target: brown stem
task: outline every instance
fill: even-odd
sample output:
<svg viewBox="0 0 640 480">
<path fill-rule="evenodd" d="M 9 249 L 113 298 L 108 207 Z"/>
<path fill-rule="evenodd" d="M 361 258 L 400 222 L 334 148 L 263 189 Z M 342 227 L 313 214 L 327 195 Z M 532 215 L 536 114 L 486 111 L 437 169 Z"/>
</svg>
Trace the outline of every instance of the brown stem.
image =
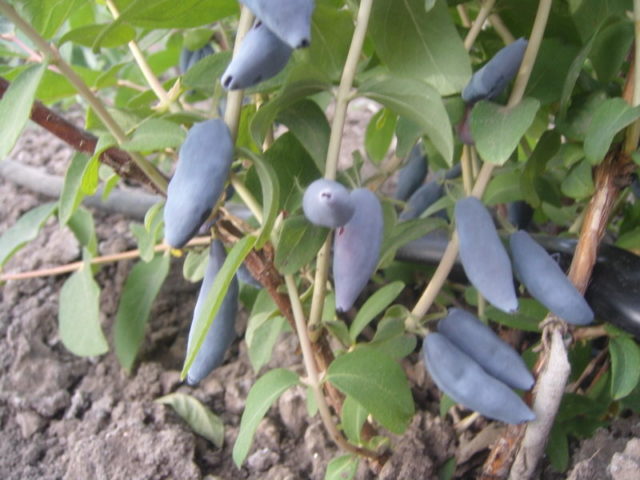
<svg viewBox="0 0 640 480">
<path fill-rule="evenodd" d="M 618 147 L 607 154 L 604 161 L 595 169 L 595 192 L 587 208 L 574 258 L 570 268 L 568 276 L 580 292 L 584 294 L 588 285 L 589 279 L 597 257 L 597 250 L 606 228 L 609 217 L 622 187 L 630 182 L 629 176 L 632 172 L 634 167 L 629 158 Z"/>
<path fill-rule="evenodd" d="M 31 120 L 65 142 L 76 150 L 90 155 L 94 153 L 98 139 L 93 135 L 82 129 L 77 127 L 38 101 L 34 101 L 31 112 Z M 163 193 L 151 182 L 147 176 L 133 161 L 129 152 L 113 147 L 108 149 L 100 155 L 100 161 L 111 167 L 119 176 L 147 186 L 157 193 Z M 0 97 L 1 99 L 11 83 L 4 78 L 0 77 Z"/>
</svg>

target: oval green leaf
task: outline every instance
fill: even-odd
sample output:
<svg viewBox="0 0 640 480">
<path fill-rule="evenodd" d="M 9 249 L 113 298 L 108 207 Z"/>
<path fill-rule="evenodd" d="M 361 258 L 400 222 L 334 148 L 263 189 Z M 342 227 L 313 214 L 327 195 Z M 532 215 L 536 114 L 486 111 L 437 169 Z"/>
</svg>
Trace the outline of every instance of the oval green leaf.
<svg viewBox="0 0 640 480">
<path fill-rule="evenodd" d="M 380 103 L 396 113 L 405 117 L 420 126 L 422 133 L 427 135 L 435 147 L 450 166 L 452 162 L 453 152 L 453 140 L 451 124 L 440 95 L 433 87 L 420 80 L 390 75 L 384 75 L 375 77 L 366 81 L 360 86 L 358 93 Z"/>
<path fill-rule="evenodd" d="M 403 76 L 424 79 L 442 95 L 450 95 L 458 92 L 465 86 L 471 75 L 471 70 L 469 57 L 449 13 L 445 2 L 436 2 L 431 9 L 426 9 L 424 0 L 376 0 L 373 4 L 369 29 L 369 34 L 372 39 L 379 57 L 391 70 Z"/>
<path fill-rule="evenodd" d="M 365 327 L 379 314 L 383 311 L 391 304 L 404 288 L 404 283 L 400 281 L 395 281 L 385 286 L 369 297 L 359 311 L 351 326 L 349 333 L 352 342 L 355 343 L 356 338 Z"/>
<path fill-rule="evenodd" d="M 221 419 L 194 397 L 184 394 L 176 392 L 156 399 L 155 402 L 171 406 L 182 419 L 186 421 L 193 431 L 212 442 L 217 448 L 222 448 L 224 440 L 224 425 Z"/>
<path fill-rule="evenodd" d="M 471 114 L 471 131 L 477 150 L 484 161 L 493 164 L 502 165 L 506 162 L 517 147 L 520 140 L 532 124 L 540 105 L 538 100 L 531 98 L 525 98 L 516 106 L 509 108 L 484 100 L 477 103 L 474 107 Z"/>
<path fill-rule="evenodd" d="M 636 343 L 632 338 L 624 336 L 610 338 L 609 351 L 611 357 L 612 367 L 611 393 L 614 400 L 618 400 L 625 397 L 631 393 L 638 383 L 640 379 L 640 370 L 637 365 L 640 365 L 640 349 Z"/>
<path fill-rule="evenodd" d="M 51 202 L 39 206 L 27 212 L 10 228 L 0 237 L 0 267 L 4 266 L 7 261 L 19 250 L 27 243 L 35 239 L 42 227 L 50 216 L 53 215 L 57 208 L 57 202 Z"/>
<path fill-rule="evenodd" d="M 286 390 L 298 383 L 298 375 L 288 370 L 279 368 L 272 370 L 267 373 L 257 380 L 249 392 L 240 425 L 239 433 L 233 448 L 233 460 L 238 467 L 243 463 L 250 449 L 255 432 L 260 422 L 270 407 L 279 397 Z"/>
<path fill-rule="evenodd" d="M 140 261 L 132 269 L 125 282 L 118 307 L 114 329 L 115 353 L 121 365 L 125 370 L 130 371 L 133 365 L 139 349 L 144 338 L 145 328 L 151 311 L 152 305 L 169 272 L 170 256 L 158 255 L 149 262 Z"/>
<path fill-rule="evenodd" d="M 275 265 L 279 272 L 286 275 L 295 273 L 301 268 L 311 262 L 324 243 L 329 231 L 327 228 L 319 227 L 312 224 L 301 215 L 285 219 L 276 248 Z"/>
<path fill-rule="evenodd" d="M 108 345 L 100 324 L 99 299 L 100 289 L 93 277 L 89 262 L 85 262 L 84 266 L 68 278 L 61 289 L 59 299 L 59 331 L 62 342 L 69 351 L 79 356 L 96 356 L 108 352 Z"/>
<path fill-rule="evenodd" d="M 327 372 L 327 379 L 345 394 L 351 396 L 359 403 L 384 427 L 396 434 L 403 434 L 414 413 L 414 405 L 408 381 L 404 372 L 398 364 L 388 356 L 371 348 L 361 347 L 334 359 Z"/>
<path fill-rule="evenodd" d="M 0 101 L 0 161 L 4 159 L 12 150 L 30 115 L 36 92 L 43 75 L 47 68 L 47 64 L 43 63 L 30 66 L 21 72 L 11 84 Z"/>
</svg>

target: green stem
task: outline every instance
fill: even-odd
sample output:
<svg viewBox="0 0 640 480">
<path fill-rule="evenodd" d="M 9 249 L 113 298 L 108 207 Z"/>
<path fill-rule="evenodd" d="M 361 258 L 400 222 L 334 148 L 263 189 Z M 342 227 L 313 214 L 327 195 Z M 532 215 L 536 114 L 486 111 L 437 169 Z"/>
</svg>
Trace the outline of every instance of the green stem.
<svg viewBox="0 0 640 480">
<path fill-rule="evenodd" d="M 367 31 L 373 0 L 361 0 L 356 21 L 356 25 L 342 75 L 336 98 L 336 103 L 325 166 L 325 178 L 334 180 L 336 176 L 338 160 L 348 105 L 351 98 L 352 87 Z M 330 234 L 316 259 L 316 271 L 309 323 L 309 327 L 315 339 L 318 334 L 318 326 L 321 321 L 326 291 L 326 283 L 328 276 L 330 252 L 332 238 Z"/>
<path fill-rule="evenodd" d="M 467 51 L 469 51 L 473 45 L 482 28 L 488 17 L 494 4 L 495 4 L 495 0 L 485 0 L 482 4 L 481 8 L 468 33 L 464 41 L 464 46 Z"/>
<path fill-rule="evenodd" d="M 335 443 L 346 451 L 352 453 L 376 459 L 378 455 L 372 451 L 360 448 L 350 444 L 338 430 L 333 419 L 323 393 L 320 379 L 317 367 L 315 363 L 312 346 L 309 338 L 307 334 L 307 328 L 302 305 L 300 301 L 300 296 L 294 279 L 292 275 L 286 275 L 285 280 L 289 297 L 291 302 L 297 334 L 299 339 L 304 363 L 308 379 L 308 384 L 315 396 L 319 413 L 325 427 Z"/>
<path fill-rule="evenodd" d="M 147 83 L 160 101 L 162 106 L 166 106 L 171 112 L 175 113 L 179 111 L 177 105 L 173 103 L 169 95 L 153 72 L 140 48 L 134 39 L 127 44 Z M 120 13 L 112 0 L 106 0 L 106 5 L 115 20 L 119 19 Z"/>
<path fill-rule="evenodd" d="M 4 0 L 0 0 L 0 12 L 4 15 L 35 44 L 37 48 L 57 66 L 61 72 L 91 107 L 119 144 L 123 144 L 128 140 L 125 132 L 108 112 L 102 102 L 76 73 L 68 63 L 64 61 L 57 50 L 51 45 L 27 22 L 19 15 L 15 9 Z M 147 176 L 152 183 L 162 192 L 166 192 L 167 186 L 166 179 L 153 165 L 140 155 L 131 155 L 132 160 Z"/>
</svg>

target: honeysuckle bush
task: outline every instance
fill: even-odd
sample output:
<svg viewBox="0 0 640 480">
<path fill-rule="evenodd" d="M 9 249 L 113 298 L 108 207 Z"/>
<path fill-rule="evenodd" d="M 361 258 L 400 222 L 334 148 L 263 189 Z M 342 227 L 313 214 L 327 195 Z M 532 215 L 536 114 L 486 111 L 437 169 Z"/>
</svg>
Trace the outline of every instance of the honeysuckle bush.
<svg viewBox="0 0 640 480">
<path fill-rule="evenodd" d="M 91 148 L 76 140 L 79 129 L 40 122 L 80 151 L 71 158 L 59 200 L 30 210 L 0 240 L 1 266 L 53 216 L 73 231 L 83 249 L 83 265 L 66 279 L 59 298 L 60 339 L 67 349 L 80 356 L 99 356 L 113 349 L 125 371 L 134 370 L 152 305 L 168 272 L 171 255 L 182 257 L 186 279 L 201 280 L 211 237 L 222 239 L 229 252 L 194 326 L 196 339 L 185 357 L 185 376 L 235 274 L 244 262 L 265 289 L 243 286 L 240 297 L 251 316 L 244 336 L 257 380 L 249 394 L 233 454 L 238 466 L 246 459 L 257 424 L 281 393 L 295 385 L 306 385 L 311 398 L 309 415 L 320 414 L 332 438 L 345 452 L 329 464 L 326 478 L 354 478 L 359 458 L 376 459 L 388 445 L 383 430 L 402 435 L 417 409 L 400 360 L 416 351 L 432 320 L 443 317 L 448 306 L 465 304 L 496 329 L 522 331 L 518 347 L 540 378 L 554 363 L 552 336 L 567 327 L 558 321 L 541 324 L 548 312 L 538 302 L 520 295 L 518 313 L 506 314 L 485 303 L 471 286 L 445 281 L 458 248 L 454 239 L 438 268 L 395 260 L 397 249 L 437 228 L 451 232 L 455 201 L 472 193 L 493 209 L 504 232 L 514 231 L 503 206 L 524 200 L 533 210 L 535 229 L 557 237 L 574 237 L 593 247 L 605 233 L 618 247 L 640 250 L 640 206 L 628 187 L 636 170 L 640 85 L 633 72 L 634 19 L 640 14 L 631 0 L 505 0 L 477 2 L 430 0 L 315 0 L 310 47 L 296 50 L 281 73 L 244 91 L 226 93 L 219 81 L 230 61 L 235 39 L 251 26 L 251 15 L 235 0 L 72 0 L 0 1 L 3 96 L 0 106 L 0 158 L 8 156 L 28 119 L 46 105 L 61 111 L 78 104 L 85 111 L 84 130 L 93 135 Z M 179 252 L 163 244 L 162 201 L 149 209 L 143 223 L 131 223 L 140 254 L 124 285 L 111 339 L 105 337 L 100 322 L 95 263 L 100 264 L 93 217 L 81 201 L 101 187 L 105 198 L 123 181 L 138 182 L 163 195 L 187 131 L 194 123 L 222 115 L 235 138 L 236 149 L 227 197 L 216 204 L 209 229 Z M 638 273 L 619 264 L 628 291 L 614 292 L 623 308 L 600 309 L 598 321 L 622 324 L 572 329 L 570 386 L 560 405 L 545 406 L 547 390 L 538 392 L 534 412 L 551 421 L 534 444 L 548 447 L 549 460 L 559 471 L 568 467 L 568 438 L 588 436 L 617 415 L 640 409 L 638 326 Z M 304 220 L 301 205 L 304 187 L 324 175 L 350 188 L 363 187 L 376 191 L 383 205 L 384 231 L 378 269 L 352 310 L 336 316 L 329 267 L 331 233 Z M 382 184 L 398 170 L 418 140 L 422 140 L 433 174 L 462 164 L 462 179 L 446 179 L 443 197 L 417 219 L 402 222 L 398 219 L 401 203 L 383 194 Z M 530 42 L 515 83 L 495 99 L 466 106 L 459 95 L 473 73 L 506 44 L 522 36 Z M 341 138 L 350 100 L 368 98 L 381 106 L 366 128 L 363 152 L 352 152 L 352 167 L 336 171 Z M 192 397 L 176 394 L 159 400 L 172 405 L 202 434 L 219 446 L 223 424 Z M 304 378 L 287 369 L 263 370 L 282 331 L 292 328 L 300 339 L 306 372 Z M 178 68 L 182 50 L 195 51 L 209 45 L 215 50 L 182 72 Z M 456 130 L 466 116 L 475 147 L 463 147 Z M 586 288 L 591 267 L 581 272 L 578 264 L 571 279 Z M 245 205 L 252 217 L 240 220 L 226 201 Z M 371 163 L 374 174 L 361 176 L 363 161 Z M 452 403 L 443 395 L 441 409 L 444 415 Z M 590 263 L 583 252 L 573 264 Z M 590 199 L 605 198 L 599 211 Z M 564 391 L 566 378 L 553 388 Z M 594 348 L 609 353 L 593 357 Z M 445 471 L 454 471 L 454 458 Z"/>
</svg>

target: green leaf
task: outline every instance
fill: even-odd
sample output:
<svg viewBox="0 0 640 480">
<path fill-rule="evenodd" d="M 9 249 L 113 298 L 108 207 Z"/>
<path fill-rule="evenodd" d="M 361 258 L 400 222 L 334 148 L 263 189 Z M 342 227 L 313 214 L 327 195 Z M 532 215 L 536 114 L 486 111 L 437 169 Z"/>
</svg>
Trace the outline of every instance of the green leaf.
<svg viewBox="0 0 640 480">
<path fill-rule="evenodd" d="M 184 379 L 193 362 L 218 311 L 235 273 L 255 244 L 256 237 L 252 236 L 246 236 L 237 242 L 229 252 L 223 265 L 217 274 L 212 286 L 202 307 L 200 315 L 192 326 L 194 330 L 193 342 L 187 352 L 185 362 L 180 376 Z"/>
<path fill-rule="evenodd" d="M 550 433 L 548 443 L 545 448 L 545 451 L 553 468 L 559 472 L 563 472 L 568 468 L 570 459 L 569 454 L 569 444 L 566 429 L 562 426 L 554 425 Z"/>
<path fill-rule="evenodd" d="M 384 427 L 396 434 L 403 434 L 414 412 L 414 404 L 408 382 L 404 372 L 398 364 L 388 356 L 371 348 L 362 347 L 336 358 L 331 364 L 327 372 L 327 379 L 345 394 L 351 396 L 367 410 Z"/>
<path fill-rule="evenodd" d="M 303 100 L 296 103 L 289 108 L 280 112 L 277 117 L 278 121 L 287 127 L 304 147 L 313 159 L 319 171 L 323 172 L 329 142 L 330 132 L 330 126 L 324 113 L 317 103 L 311 100 Z"/>
<path fill-rule="evenodd" d="M 287 323 L 285 318 L 276 314 L 275 312 L 264 312 L 252 316 L 249 320 L 245 334 L 245 340 L 247 344 L 249 358 L 253 369 L 256 373 L 270 360 L 279 336 L 285 330 Z"/>
<path fill-rule="evenodd" d="M 419 125 L 403 116 L 400 116 L 397 123 L 396 130 L 396 156 L 400 158 L 406 158 L 409 154 L 423 133 L 422 129 Z"/>
<path fill-rule="evenodd" d="M 603 23 L 611 18 L 624 15 L 625 11 L 633 8 L 630 0 L 572 0 L 569 2 L 572 19 L 580 34 L 583 40 L 588 39 Z"/>
<path fill-rule="evenodd" d="M 590 58 L 599 81 L 604 84 L 613 81 L 620 71 L 622 66 L 626 59 L 633 41 L 634 33 L 633 23 L 627 18 L 621 17 L 620 19 L 605 26 L 598 32 L 596 39 Z"/>
<path fill-rule="evenodd" d="M 559 117 L 564 117 L 571 101 L 571 95 L 575 87 L 576 82 L 589 55 L 593 46 L 596 35 L 595 33 L 589 41 L 585 44 L 572 62 L 563 85 L 560 103 Z"/>
<path fill-rule="evenodd" d="M 389 150 L 395 131 L 398 116 L 391 114 L 390 110 L 382 108 L 372 116 L 368 124 L 365 135 L 365 148 L 371 160 L 375 164 L 380 164 Z"/>
<path fill-rule="evenodd" d="M 122 23 L 129 23 L 134 26 L 153 29 L 167 28 L 191 28 L 213 23 L 221 19 L 234 14 L 239 10 L 237 2 L 230 0 L 182 0 L 178 3 L 173 0 L 143 0 L 123 1 L 116 1 L 120 9 L 120 17 L 109 25 L 97 36 L 93 45 L 95 51 L 102 45 L 102 41 L 110 35 L 112 30 Z"/>
<path fill-rule="evenodd" d="M 350 12 L 344 9 L 336 9 L 335 7 L 317 2 L 313 14 L 311 28 L 311 36 L 313 40 L 309 48 L 305 52 L 308 56 L 308 62 L 332 79 L 339 79 L 347 56 L 354 28 L 352 16 Z"/>
<path fill-rule="evenodd" d="M 334 458 L 329 462 L 325 475 L 324 480 L 352 480 L 356 475 L 359 462 L 358 456 L 351 454 L 347 454 L 342 456 Z"/>
<path fill-rule="evenodd" d="M 27 243 L 35 239 L 40 230 L 51 215 L 53 215 L 57 208 L 57 202 L 51 202 L 39 206 L 26 213 L 10 228 L 0 237 L 0 267 L 4 266 L 7 261 L 20 249 Z"/>
<path fill-rule="evenodd" d="M 182 84 L 187 88 L 196 89 L 213 93 L 215 85 L 213 79 L 217 79 L 221 77 L 229 63 L 231 59 L 231 52 L 225 51 L 210 55 L 202 59 L 190 68 L 182 78 Z"/>
<path fill-rule="evenodd" d="M 140 261 L 133 267 L 125 282 L 118 307 L 114 328 L 114 335 L 115 353 L 122 367 L 127 371 L 131 371 L 139 349 L 144 338 L 145 329 L 151 310 L 154 301 L 169 272 L 170 257 L 165 255 L 157 255 L 154 259 L 147 263 Z"/>
<path fill-rule="evenodd" d="M 579 54 L 579 47 L 572 43 L 556 38 L 545 38 L 542 42 L 525 91 L 525 96 L 537 99 L 543 105 L 548 105 L 560 100 L 564 88 L 572 72 L 573 63 Z"/>
<path fill-rule="evenodd" d="M 253 162 L 260 181 L 262 194 L 262 206 L 263 210 L 262 215 L 262 226 L 255 246 L 256 250 L 262 248 L 269 239 L 279 210 L 279 196 L 280 190 L 278 177 L 273 167 L 265 161 L 263 157 L 252 152 L 246 149 L 242 149 L 242 154 Z"/>
<path fill-rule="evenodd" d="M 370 297 L 366 301 L 358 312 L 351 326 L 349 334 L 353 343 L 360 333 L 374 318 L 388 307 L 397 297 L 404 288 L 404 282 L 397 281 L 387 285 L 380 289 Z"/>
<path fill-rule="evenodd" d="M 66 172 L 62 189 L 59 200 L 58 217 L 61 225 L 66 225 L 69 220 L 77 209 L 85 195 L 82 189 L 82 180 L 86 170 L 90 164 L 91 157 L 81 153 L 76 153 L 73 156 Z"/>
<path fill-rule="evenodd" d="M 69 31 L 59 41 L 60 46 L 67 42 L 69 42 L 86 47 L 92 47 L 96 38 L 100 32 L 110 25 L 110 23 L 101 24 L 85 25 Z M 120 24 L 109 30 L 108 34 L 103 38 L 101 46 L 107 48 L 112 48 L 124 45 L 135 39 L 136 32 L 134 28 L 129 25 L 124 24 Z"/>
<path fill-rule="evenodd" d="M 351 396 L 346 396 L 343 405 L 341 415 L 341 427 L 349 441 L 357 445 L 362 443 L 361 440 L 361 431 L 368 415 L 368 412 L 355 400 Z"/>
<path fill-rule="evenodd" d="M 585 155 L 592 165 L 596 165 L 602 161 L 607 153 L 616 134 L 624 128 L 640 117 L 640 106 L 636 107 L 631 107 L 623 98 L 610 98 L 599 104 L 594 113 L 590 124 L 587 130 L 584 146 Z"/>
<path fill-rule="evenodd" d="M 385 354 L 395 360 L 399 360 L 414 351 L 417 343 L 417 341 L 414 335 L 405 333 L 405 320 L 410 314 L 404 305 L 394 305 L 388 309 L 384 317 L 379 324 L 375 336 L 368 346 L 377 351 Z"/>
<path fill-rule="evenodd" d="M 252 121 L 250 127 L 251 134 L 254 140 L 257 145 L 262 145 L 266 135 L 279 113 L 284 110 L 289 108 L 297 102 L 309 96 L 327 89 L 329 86 L 327 82 L 312 71 L 308 65 L 304 65 L 306 71 L 294 70 L 290 75 L 287 82 L 279 93 L 259 109 Z"/>
<path fill-rule="evenodd" d="M 482 198 L 484 204 L 490 206 L 498 204 L 518 201 L 523 199 L 522 190 L 520 184 L 522 173 L 520 169 L 505 167 L 499 171 L 492 177 Z"/>
<path fill-rule="evenodd" d="M 184 32 L 183 39 L 183 47 L 193 52 L 202 48 L 206 45 L 210 43 L 211 37 L 211 30 L 208 28 L 199 28 L 190 30 Z"/>
<path fill-rule="evenodd" d="M 207 264 L 208 264 L 209 253 L 208 249 L 203 249 L 202 251 L 190 250 L 187 254 L 183 266 L 183 277 L 191 282 L 197 282 L 203 279 Z"/>
<path fill-rule="evenodd" d="M 347 346 L 351 344 L 351 341 L 349 335 L 349 330 L 345 322 L 341 320 L 336 320 L 330 319 L 328 320 L 324 320 L 323 324 L 327 329 L 331 335 L 337 339 L 342 345 Z"/>
<path fill-rule="evenodd" d="M 122 148 L 129 151 L 151 151 L 162 150 L 166 148 L 173 148 L 178 147 L 185 141 L 186 133 L 180 126 L 173 122 L 161 119 L 149 119 L 140 125 L 135 131 L 131 140 L 123 144 Z"/>
<path fill-rule="evenodd" d="M 640 379 L 640 370 L 637 365 L 640 365 L 640 349 L 636 343 L 632 338 L 624 336 L 610 338 L 609 349 L 612 365 L 611 394 L 614 400 L 618 400 L 626 396 L 633 391 Z"/>
<path fill-rule="evenodd" d="M 101 328 L 100 321 L 99 303 L 100 289 L 93 277 L 89 262 L 85 262 L 82 268 L 69 277 L 65 282 L 60 292 L 59 299 L 59 331 L 62 342 L 69 351 L 79 356 L 96 356 L 108 352 L 108 345 Z"/>
<path fill-rule="evenodd" d="M 389 75 L 385 75 L 366 80 L 360 87 L 358 91 L 359 95 L 367 97 L 380 103 L 394 112 L 407 118 L 419 126 L 424 134 L 426 134 L 447 163 L 451 166 L 453 155 L 453 140 L 451 124 L 440 95 L 434 88 L 420 80 Z"/>
<path fill-rule="evenodd" d="M 467 83 L 471 75 L 469 57 L 447 9 L 446 1 L 438 1 L 431 10 L 427 11 L 423 0 L 376 0 L 373 4 L 368 32 L 374 43 L 377 54 L 390 70 L 402 76 L 423 79 L 435 88 L 442 95 L 449 95 L 459 92 Z"/>
<path fill-rule="evenodd" d="M 298 375 L 288 370 L 279 368 L 270 371 L 258 379 L 249 392 L 241 420 L 238 436 L 234 445 L 232 454 L 235 464 L 239 467 L 244 461 L 250 449 L 255 432 L 260 422 L 270 407 L 278 398 L 283 392 L 298 383 Z"/>
<path fill-rule="evenodd" d="M 457 465 L 456 459 L 455 455 L 447 460 L 439 467 L 438 472 L 438 480 L 452 480 L 454 477 Z"/>
<path fill-rule="evenodd" d="M 588 161 L 584 160 L 573 166 L 562 182 L 561 187 L 562 193 L 571 198 L 579 200 L 584 199 L 591 196 L 595 189 L 593 181 L 592 166 Z"/>
<path fill-rule="evenodd" d="M 93 255 L 97 255 L 97 238 L 93 216 L 89 211 L 81 207 L 80 206 L 69 220 L 67 224 L 68 228 L 72 231 L 81 245 L 85 248 Z"/>
<path fill-rule="evenodd" d="M 130 223 L 130 229 L 137 242 L 140 257 L 143 261 L 148 262 L 152 259 L 155 253 L 154 248 L 155 243 L 154 238 L 141 224 L 135 223 Z"/>
<path fill-rule="evenodd" d="M 327 228 L 319 227 L 312 224 L 302 215 L 287 218 L 284 222 L 276 248 L 275 265 L 279 272 L 286 275 L 295 273 L 301 268 L 311 262 L 324 243 L 329 232 Z"/>
<path fill-rule="evenodd" d="M 546 167 L 549 160 L 554 157 L 560 148 L 561 142 L 560 134 L 555 130 L 551 130 L 544 133 L 538 142 L 533 152 L 527 161 L 520 180 L 520 187 L 522 191 L 524 199 L 531 205 L 535 207 L 539 206 L 541 202 L 536 186 Z"/>
<path fill-rule="evenodd" d="M 218 448 L 222 448 L 224 441 L 224 425 L 221 419 L 194 397 L 181 393 L 175 392 L 156 399 L 155 402 L 161 404 L 170 405 L 183 420 L 186 421 L 193 431 L 210 441 Z"/>
<path fill-rule="evenodd" d="M 23 0 L 21 3 L 29 22 L 36 29 L 40 35 L 46 39 L 52 38 L 58 30 L 70 16 L 80 7 L 83 2 L 82 0 Z"/>
<path fill-rule="evenodd" d="M 98 156 L 94 154 L 91 158 L 85 169 L 81 178 L 80 189 L 84 195 L 94 195 L 97 191 L 100 179 L 99 174 L 101 164 Z"/>
<path fill-rule="evenodd" d="M 474 107 L 471 114 L 471 131 L 478 151 L 483 160 L 490 163 L 500 165 L 504 164 L 515 150 L 520 140 L 532 123 L 540 105 L 537 100 L 530 98 L 524 98 L 520 103 L 512 108 L 508 108 L 488 101 L 480 101 Z"/>
<path fill-rule="evenodd" d="M 0 101 L 0 161 L 4 159 L 12 150 L 30 115 L 36 92 L 47 66 L 45 63 L 30 66 L 23 70 L 13 81 Z"/>
<path fill-rule="evenodd" d="M 540 332 L 539 324 L 545 317 L 548 311 L 545 307 L 535 300 L 531 299 L 520 298 L 518 311 L 514 314 L 507 314 L 492 306 L 488 306 L 486 310 L 486 314 L 489 319 L 505 326 L 523 331 L 536 332 Z"/>
</svg>

